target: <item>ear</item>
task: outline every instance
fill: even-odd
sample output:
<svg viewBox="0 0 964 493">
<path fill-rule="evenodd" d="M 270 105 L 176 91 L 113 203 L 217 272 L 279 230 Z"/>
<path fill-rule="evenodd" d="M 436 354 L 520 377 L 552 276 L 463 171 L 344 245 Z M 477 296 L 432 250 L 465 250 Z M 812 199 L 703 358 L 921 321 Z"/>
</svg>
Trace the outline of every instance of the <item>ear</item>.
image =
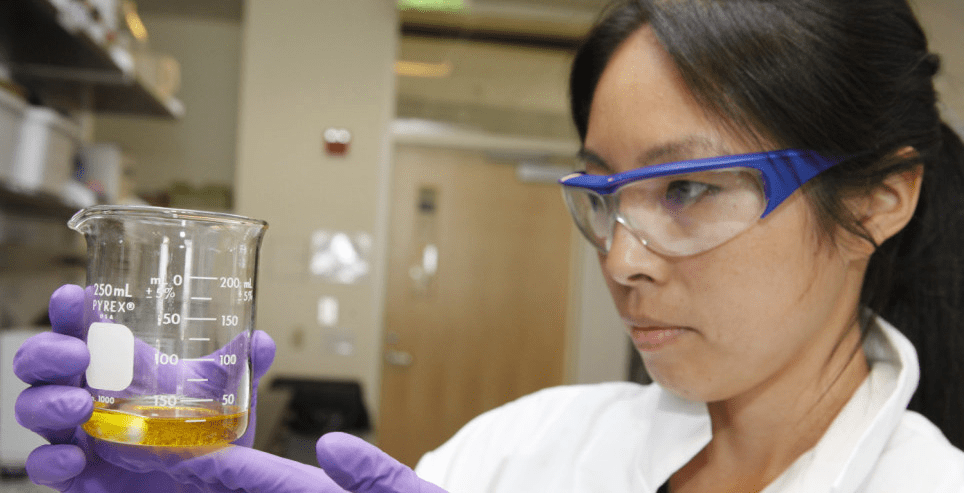
<svg viewBox="0 0 964 493">
<path fill-rule="evenodd" d="M 919 165 L 908 170 L 890 175 L 879 185 L 867 194 L 851 203 L 858 221 L 872 237 L 875 244 L 879 245 L 902 230 L 912 218 L 918 203 L 923 175 L 923 166 Z M 868 256 L 873 253 L 874 247 L 865 241 L 861 241 L 864 245 L 860 252 Z M 916 152 L 909 148 L 901 152 Z"/>
</svg>

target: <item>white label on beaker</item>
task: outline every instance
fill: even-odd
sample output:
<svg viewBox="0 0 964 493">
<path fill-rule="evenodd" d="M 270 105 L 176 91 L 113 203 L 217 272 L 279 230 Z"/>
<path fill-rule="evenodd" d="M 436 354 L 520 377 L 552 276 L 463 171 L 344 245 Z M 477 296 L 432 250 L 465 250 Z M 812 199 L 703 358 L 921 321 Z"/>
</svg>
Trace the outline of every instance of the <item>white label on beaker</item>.
<svg viewBox="0 0 964 493">
<path fill-rule="evenodd" d="M 120 391 L 125 389 L 132 383 L 134 362 L 134 337 L 130 329 L 123 325 L 111 323 L 95 322 L 90 325 L 87 338 L 87 345 L 90 352 L 90 363 L 86 372 L 87 383 L 90 387 L 101 390 L 114 391 Z"/>
</svg>

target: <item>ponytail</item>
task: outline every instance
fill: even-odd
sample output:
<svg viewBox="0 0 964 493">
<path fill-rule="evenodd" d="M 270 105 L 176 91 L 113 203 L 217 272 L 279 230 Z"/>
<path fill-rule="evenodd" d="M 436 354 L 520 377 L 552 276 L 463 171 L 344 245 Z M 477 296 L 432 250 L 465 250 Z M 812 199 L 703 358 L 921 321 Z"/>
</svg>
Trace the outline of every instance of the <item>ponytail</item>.
<svg viewBox="0 0 964 493">
<path fill-rule="evenodd" d="M 921 413 L 938 426 L 955 446 L 964 449 L 964 142 L 947 124 L 941 123 L 941 142 L 931 160 L 924 156 L 924 176 L 919 204 L 913 218 L 905 229 L 881 245 L 871 259 L 862 296 L 862 302 L 904 333 L 917 349 L 920 361 L 921 377 L 918 389 L 909 405 L 910 409 Z"/>
</svg>

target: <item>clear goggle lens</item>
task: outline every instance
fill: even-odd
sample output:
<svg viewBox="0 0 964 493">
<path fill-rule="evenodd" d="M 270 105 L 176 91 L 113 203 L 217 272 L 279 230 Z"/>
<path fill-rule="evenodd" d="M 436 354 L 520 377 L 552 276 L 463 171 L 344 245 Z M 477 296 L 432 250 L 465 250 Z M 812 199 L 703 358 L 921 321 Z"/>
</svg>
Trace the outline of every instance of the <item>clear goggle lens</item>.
<svg viewBox="0 0 964 493">
<path fill-rule="evenodd" d="M 751 168 L 728 168 L 717 170 L 656 177 L 628 183 L 611 194 L 603 195 L 581 187 L 563 186 L 565 198 L 576 224 L 585 237 L 600 251 L 607 253 L 611 246 L 617 222 L 626 227 L 640 241 L 653 251 L 667 256 L 688 256 L 711 249 L 733 238 L 758 220 L 766 208 L 767 201 L 760 172 Z"/>
</svg>

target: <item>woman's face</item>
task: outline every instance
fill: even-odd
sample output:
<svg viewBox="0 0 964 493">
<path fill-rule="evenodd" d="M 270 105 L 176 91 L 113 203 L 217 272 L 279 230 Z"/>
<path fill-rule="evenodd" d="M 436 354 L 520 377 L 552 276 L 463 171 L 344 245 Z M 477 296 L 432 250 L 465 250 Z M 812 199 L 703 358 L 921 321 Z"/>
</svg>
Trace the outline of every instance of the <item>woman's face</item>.
<svg viewBox="0 0 964 493">
<path fill-rule="evenodd" d="M 650 375 L 661 385 L 688 399 L 710 402 L 729 399 L 761 389 L 780 378 L 814 379 L 847 329 L 852 327 L 865 263 L 829 241 L 820 242 L 818 229 L 804 196 L 798 191 L 768 216 L 722 246 L 688 257 L 661 257 L 646 248 L 622 226 L 617 226 L 611 250 L 599 257 L 611 294 Z M 764 150 L 753 147 L 709 118 L 689 93 L 650 29 L 644 27 L 626 41 L 615 53 L 596 88 L 584 148 L 604 162 L 589 165 L 588 172 L 608 174 L 659 163 Z"/>
</svg>

